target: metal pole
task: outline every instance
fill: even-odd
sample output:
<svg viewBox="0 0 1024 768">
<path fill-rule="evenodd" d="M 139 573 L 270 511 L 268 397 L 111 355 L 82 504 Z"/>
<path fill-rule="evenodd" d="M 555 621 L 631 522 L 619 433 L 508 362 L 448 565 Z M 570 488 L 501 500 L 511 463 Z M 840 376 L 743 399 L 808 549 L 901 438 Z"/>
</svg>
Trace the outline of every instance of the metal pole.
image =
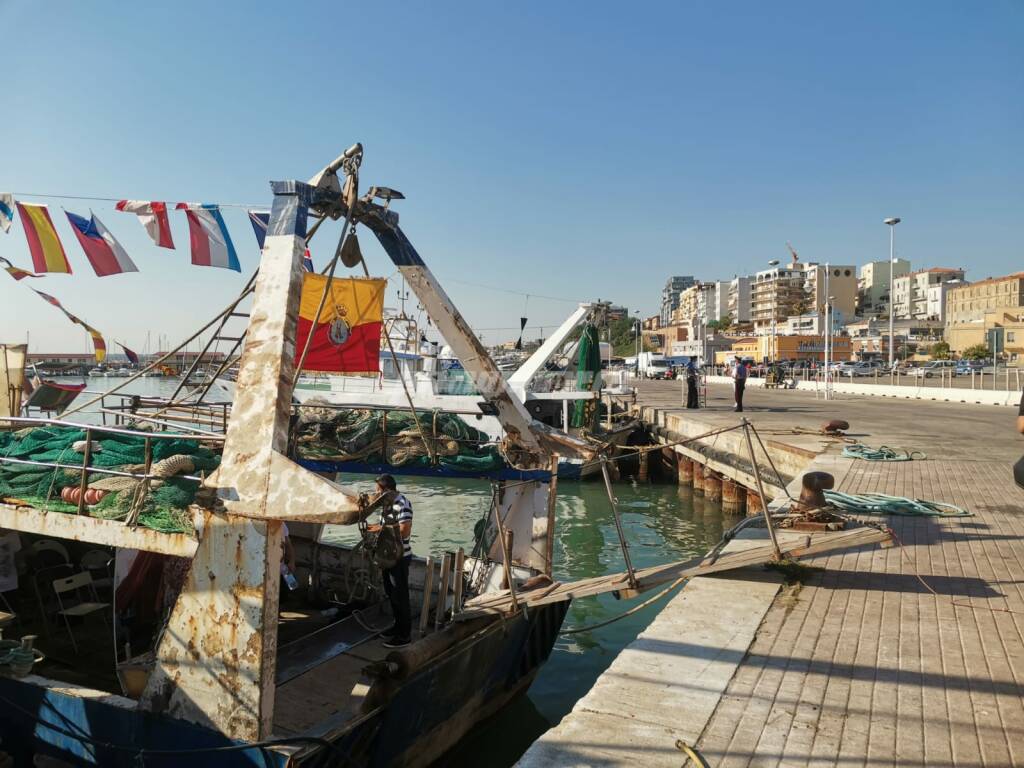
<svg viewBox="0 0 1024 768">
<path fill-rule="evenodd" d="M 628 548 L 618 511 L 617 502 L 613 492 L 608 466 L 608 462 L 607 458 L 602 456 L 601 461 L 601 466 L 604 483 L 613 514 L 615 525 L 628 575 L 628 581 L 631 588 L 636 589 L 637 583 Z"/>
<path fill-rule="evenodd" d="M 741 420 L 748 451 L 760 498 L 768 532 L 777 559 L 781 559 L 781 552 L 771 518 L 760 472 L 750 435 L 750 423 L 744 416 Z"/>
<path fill-rule="evenodd" d="M 889 318 L 889 367 L 892 368 L 894 363 L 894 321 L 895 301 L 893 279 L 894 281 L 894 236 L 895 224 L 891 224 L 890 228 L 889 289 L 890 295 Z"/>
</svg>

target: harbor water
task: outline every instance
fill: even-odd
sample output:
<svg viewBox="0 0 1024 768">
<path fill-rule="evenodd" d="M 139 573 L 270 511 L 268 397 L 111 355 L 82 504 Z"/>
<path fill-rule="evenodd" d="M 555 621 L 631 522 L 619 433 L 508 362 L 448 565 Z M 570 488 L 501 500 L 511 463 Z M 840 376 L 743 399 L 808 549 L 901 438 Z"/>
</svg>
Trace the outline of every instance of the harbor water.
<svg viewBox="0 0 1024 768">
<path fill-rule="evenodd" d="M 542 667 L 527 694 L 470 733 L 440 764 L 457 768 L 512 766 L 536 738 L 566 715 L 619 653 L 653 618 L 664 603 L 658 602 L 620 621 L 589 631 L 560 637 L 547 663 Z M 691 489 L 670 484 L 637 483 L 627 476 L 614 486 L 634 567 L 642 567 L 701 555 L 720 540 L 723 530 L 737 521 L 722 516 L 721 507 L 693 497 Z M 556 579 L 563 582 L 623 571 L 624 564 L 608 500 L 602 482 L 561 481 L 558 489 L 554 567 Z M 412 502 L 415 512 L 412 546 L 415 554 L 439 556 L 460 547 L 472 549 L 474 525 L 486 514 L 491 495 L 489 483 L 475 480 L 398 477 L 399 488 Z M 593 625 L 615 616 L 648 596 L 625 602 L 605 595 L 575 601 L 568 612 L 563 629 Z M 145 378 L 128 384 L 125 393 L 169 397 L 178 381 L 173 379 Z M 340 478 L 360 490 L 371 490 L 373 477 L 362 475 Z M 354 530 L 332 527 L 324 537 L 352 541 Z M 90 379 L 88 390 L 100 390 L 119 383 L 117 379 Z M 96 421 L 100 415 L 91 409 L 86 419 Z"/>
</svg>

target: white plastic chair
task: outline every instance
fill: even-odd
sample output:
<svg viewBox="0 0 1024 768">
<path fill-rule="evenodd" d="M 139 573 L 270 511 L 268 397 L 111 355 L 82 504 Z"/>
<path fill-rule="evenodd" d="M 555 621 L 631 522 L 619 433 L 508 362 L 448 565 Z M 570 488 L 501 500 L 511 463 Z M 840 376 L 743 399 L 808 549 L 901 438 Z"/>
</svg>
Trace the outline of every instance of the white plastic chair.
<svg viewBox="0 0 1024 768">
<path fill-rule="evenodd" d="M 58 615 L 62 616 L 72 641 L 76 654 L 78 650 L 77 643 L 68 618 L 72 616 L 83 617 L 102 611 L 109 607 L 109 603 L 97 601 L 91 574 L 87 572 L 81 572 L 69 577 L 54 580 L 52 583 L 59 605 Z M 75 593 L 76 602 L 69 605 L 65 604 L 62 594 Z M 91 600 L 81 600 L 79 592 L 83 589 L 88 589 Z"/>
<path fill-rule="evenodd" d="M 92 582 L 94 587 L 100 589 L 105 589 L 113 586 L 113 578 L 112 574 L 113 558 L 109 552 L 98 549 L 91 549 L 83 554 L 79 562 L 82 569 L 91 574 L 95 574 Z"/>
</svg>

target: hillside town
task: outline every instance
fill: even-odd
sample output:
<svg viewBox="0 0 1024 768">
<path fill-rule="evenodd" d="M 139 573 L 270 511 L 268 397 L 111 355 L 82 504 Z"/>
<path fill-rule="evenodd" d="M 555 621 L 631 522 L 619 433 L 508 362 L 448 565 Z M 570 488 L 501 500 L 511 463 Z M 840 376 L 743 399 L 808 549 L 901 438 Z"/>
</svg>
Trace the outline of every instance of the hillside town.
<svg viewBox="0 0 1024 768">
<path fill-rule="evenodd" d="M 935 360 L 985 361 L 1018 368 L 1024 358 L 1024 272 L 970 280 L 964 267 L 932 266 L 914 269 L 909 259 L 870 261 L 862 265 L 802 262 L 793 248 L 789 262 L 769 261 L 763 271 L 726 280 L 707 280 L 688 275 L 668 277 L 661 292 L 660 312 L 642 320 L 643 349 L 670 357 L 686 357 L 707 365 L 722 364 L 737 357 L 757 362 L 824 363 L 827 340 L 831 362 L 853 361 L 878 365 L 910 365 Z"/>
</svg>

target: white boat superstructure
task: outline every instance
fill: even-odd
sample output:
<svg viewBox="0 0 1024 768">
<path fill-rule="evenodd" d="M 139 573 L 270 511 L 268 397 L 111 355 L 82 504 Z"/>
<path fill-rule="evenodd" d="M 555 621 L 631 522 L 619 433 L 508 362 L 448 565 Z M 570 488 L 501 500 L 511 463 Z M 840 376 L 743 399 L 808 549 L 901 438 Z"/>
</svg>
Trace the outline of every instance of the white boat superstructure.
<svg viewBox="0 0 1024 768">
<path fill-rule="evenodd" d="M 457 414 L 496 441 L 503 437 L 501 424 L 489 411 L 472 380 L 451 348 L 422 340 L 412 318 L 397 316 L 385 321 L 385 331 L 391 340 L 391 349 L 383 344 L 380 356 L 380 374 L 375 376 L 341 375 L 305 375 L 299 379 L 293 394 L 301 403 L 318 397 L 332 404 L 353 407 L 409 409 L 411 399 L 414 409 L 428 411 L 436 410 Z M 578 386 L 574 367 L 566 362 L 574 359 L 577 343 L 568 341 L 579 326 L 595 319 L 606 307 L 602 304 L 581 304 L 554 334 L 507 378 L 508 387 L 524 404 L 535 419 L 554 427 L 567 428 L 575 401 L 597 399 L 602 391 L 622 394 L 630 392 L 621 373 L 603 371 L 589 389 Z"/>
</svg>

